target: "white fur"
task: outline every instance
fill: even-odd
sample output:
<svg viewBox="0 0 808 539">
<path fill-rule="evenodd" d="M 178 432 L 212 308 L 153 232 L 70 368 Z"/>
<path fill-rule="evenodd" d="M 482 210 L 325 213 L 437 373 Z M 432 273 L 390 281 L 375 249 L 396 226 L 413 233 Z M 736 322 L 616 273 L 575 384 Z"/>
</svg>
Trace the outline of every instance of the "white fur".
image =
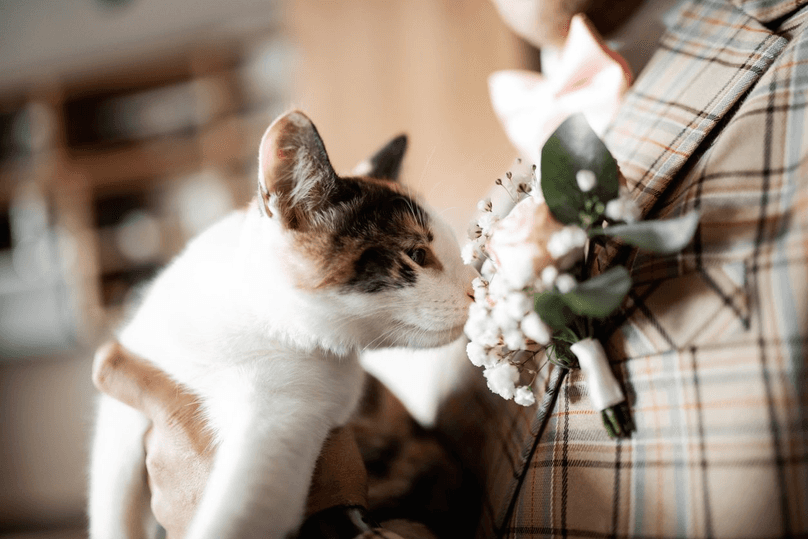
<svg viewBox="0 0 808 539">
<path fill-rule="evenodd" d="M 253 208 L 231 214 L 192 241 L 185 250 L 152 284 L 136 314 L 118 335 L 122 346 L 154 363 L 199 396 L 219 444 L 210 479 L 187 537 L 191 539 L 281 538 L 299 526 L 316 457 L 329 430 L 346 422 L 357 404 L 364 377 L 357 358 L 361 349 L 392 346 L 429 347 L 444 344 L 459 336 L 468 304 L 467 290 L 473 276 L 460 260 L 459 250 L 448 226 L 433 215 L 434 249 L 444 270 L 421 269 L 416 286 L 370 294 L 329 289 L 308 291 L 295 287 L 295 276 L 313 269 L 293 251 L 292 236 L 281 227 L 278 217 L 269 218 Z M 91 471 L 90 532 L 91 539 L 137 539 L 150 535 L 143 457 L 142 438 L 148 423 L 142 415 L 105 397 L 101 403 Z"/>
</svg>

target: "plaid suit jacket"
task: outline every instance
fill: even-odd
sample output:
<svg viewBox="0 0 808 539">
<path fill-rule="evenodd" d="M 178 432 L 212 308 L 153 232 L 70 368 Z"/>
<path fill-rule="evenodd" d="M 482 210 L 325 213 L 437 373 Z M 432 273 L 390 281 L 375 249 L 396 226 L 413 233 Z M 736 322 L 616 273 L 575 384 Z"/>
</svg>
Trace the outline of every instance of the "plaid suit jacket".
<svg viewBox="0 0 808 539">
<path fill-rule="evenodd" d="M 477 537 L 774 537 L 808 535 L 808 163 L 808 9 L 806 0 L 695 0 L 680 6 L 650 63 L 630 91 L 606 139 L 647 218 L 673 217 L 697 208 L 702 215 L 695 241 L 681 254 L 665 257 L 640 256 L 612 244 L 598 254 L 596 270 L 618 263 L 629 265 L 636 283 L 619 319 L 602 334 L 614 369 L 627 390 L 637 428 L 629 440 L 610 441 L 588 401 L 586 381 L 578 374 L 551 373 L 542 403 L 526 409 L 500 399 L 478 384 L 447 402 L 440 417 L 440 427 L 454 439 L 456 450 L 479 476 L 484 492 L 477 530 Z"/>
</svg>

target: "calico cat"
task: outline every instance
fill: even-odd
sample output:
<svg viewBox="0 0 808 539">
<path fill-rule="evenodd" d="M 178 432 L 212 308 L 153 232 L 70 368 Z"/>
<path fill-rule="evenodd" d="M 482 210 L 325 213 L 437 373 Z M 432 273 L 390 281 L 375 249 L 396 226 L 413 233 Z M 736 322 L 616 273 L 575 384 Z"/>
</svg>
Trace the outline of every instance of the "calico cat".
<svg viewBox="0 0 808 539">
<path fill-rule="evenodd" d="M 435 347 L 460 337 L 471 297 L 471 270 L 462 264 L 458 247 L 449 227 L 396 181 L 406 147 L 404 136 L 392 141 L 362 166 L 362 175 L 340 177 L 334 172 L 317 129 L 303 113 L 294 110 L 273 122 L 263 136 L 259 151 L 258 195 L 245 211 L 234 212 L 196 238 L 152 283 L 133 316 L 117 335 L 123 347 L 150 361 L 199 396 L 218 445 L 211 476 L 187 535 L 189 539 L 282 538 L 299 526 L 316 457 L 330 428 L 346 423 L 359 402 L 364 375 L 357 358 L 361 349 L 398 346 Z M 149 424 L 143 415 L 105 396 L 101 399 L 92 456 L 89 506 L 91 539 L 137 539 L 150 536 L 148 492 L 144 477 L 143 435 Z"/>
</svg>

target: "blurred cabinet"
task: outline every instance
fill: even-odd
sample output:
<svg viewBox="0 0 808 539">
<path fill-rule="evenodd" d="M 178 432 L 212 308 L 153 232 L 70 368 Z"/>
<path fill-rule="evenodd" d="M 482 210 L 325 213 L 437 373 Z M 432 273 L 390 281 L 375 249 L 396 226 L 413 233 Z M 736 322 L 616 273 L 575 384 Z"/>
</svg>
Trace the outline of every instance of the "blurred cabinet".
<svg viewBox="0 0 808 539">
<path fill-rule="evenodd" d="M 289 100 L 284 76 L 289 47 L 281 37 L 271 36 L 245 44 L 188 49 L 167 58 L 141 58 L 136 62 L 82 76 L 0 95 L 0 358 L 17 358 L 92 341 L 117 319 L 132 289 L 155 274 L 194 234 L 237 205 L 247 202 L 254 188 L 257 148 L 262 131 Z"/>
</svg>

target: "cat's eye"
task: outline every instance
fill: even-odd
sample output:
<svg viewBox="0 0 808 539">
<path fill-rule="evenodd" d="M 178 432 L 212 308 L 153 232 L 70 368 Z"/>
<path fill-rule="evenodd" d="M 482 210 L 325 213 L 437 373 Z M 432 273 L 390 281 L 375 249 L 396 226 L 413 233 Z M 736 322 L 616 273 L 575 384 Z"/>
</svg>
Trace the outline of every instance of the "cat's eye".
<svg viewBox="0 0 808 539">
<path fill-rule="evenodd" d="M 409 258 L 419 266 L 423 266 L 426 259 L 426 253 L 425 249 L 421 248 L 416 248 L 410 250 L 406 253 Z"/>
</svg>

